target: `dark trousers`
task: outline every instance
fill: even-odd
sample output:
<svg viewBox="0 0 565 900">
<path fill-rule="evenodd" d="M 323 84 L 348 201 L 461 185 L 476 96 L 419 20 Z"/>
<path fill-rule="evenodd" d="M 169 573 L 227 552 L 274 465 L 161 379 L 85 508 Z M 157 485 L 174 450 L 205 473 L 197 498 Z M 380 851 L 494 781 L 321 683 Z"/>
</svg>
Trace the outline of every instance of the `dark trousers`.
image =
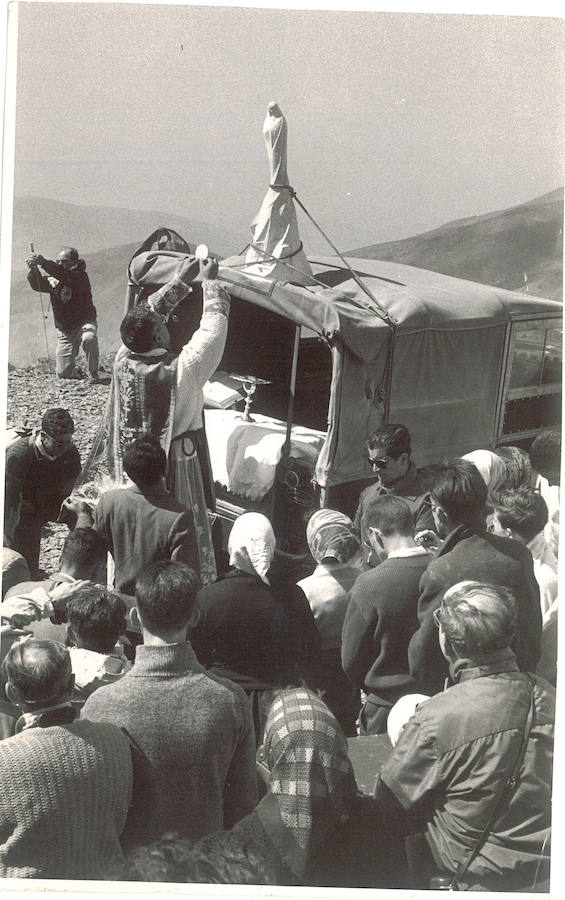
<svg viewBox="0 0 565 900">
<path fill-rule="evenodd" d="M 370 735 L 385 734 L 387 731 L 387 722 L 391 707 L 378 703 L 369 695 L 359 714 L 359 733 L 362 735 Z"/>
<path fill-rule="evenodd" d="M 27 563 L 32 581 L 39 577 L 39 562 L 41 538 L 41 530 L 44 523 L 40 520 L 35 518 L 27 518 L 22 516 L 16 528 L 12 542 L 11 548 L 21 554 Z"/>
</svg>

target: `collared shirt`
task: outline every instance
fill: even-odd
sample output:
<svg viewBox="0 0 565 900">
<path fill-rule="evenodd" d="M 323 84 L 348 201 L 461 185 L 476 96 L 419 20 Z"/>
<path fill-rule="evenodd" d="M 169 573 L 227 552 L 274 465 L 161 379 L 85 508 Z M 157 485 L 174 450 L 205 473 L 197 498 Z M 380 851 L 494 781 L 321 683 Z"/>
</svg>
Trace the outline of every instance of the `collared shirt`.
<svg viewBox="0 0 565 900">
<path fill-rule="evenodd" d="M 388 554 L 388 558 L 402 558 L 424 556 L 430 556 L 429 551 L 419 545 L 412 547 L 403 547 L 392 551 Z"/>
<path fill-rule="evenodd" d="M 36 710 L 24 712 L 17 721 L 15 725 L 15 733 L 17 734 L 30 728 L 41 727 L 47 727 L 54 725 L 66 724 L 73 721 L 77 716 L 77 712 L 73 707 L 69 700 L 62 703 L 51 706 L 44 707 Z"/>
<path fill-rule="evenodd" d="M 470 852 L 487 822 L 502 786 L 512 770 L 520 748 L 530 702 L 529 682 L 519 670 L 514 654 L 507 648 L 482 659 L 479 664 L 470 660 L 458 660 L 451 670 L 457 683 L 421 704 L 402 732 L 391 756 L 381 771 L 381 778 L 406 810 L 422 813 L 425 823 L 425 834 L 436 863 L 444 871 L 454 873 Z M 527 884 L 535 870 L 545 836 L 549 833 L 553 751 L 553 729 L 556 691 L 541 679 L 534 679 L 535 714 L 527 750 L 521 769 L 519 783 L 493 826 L 485 844 L 470 867 L 468 875 L 480 880 L 508 874 Z"/>
</svg>

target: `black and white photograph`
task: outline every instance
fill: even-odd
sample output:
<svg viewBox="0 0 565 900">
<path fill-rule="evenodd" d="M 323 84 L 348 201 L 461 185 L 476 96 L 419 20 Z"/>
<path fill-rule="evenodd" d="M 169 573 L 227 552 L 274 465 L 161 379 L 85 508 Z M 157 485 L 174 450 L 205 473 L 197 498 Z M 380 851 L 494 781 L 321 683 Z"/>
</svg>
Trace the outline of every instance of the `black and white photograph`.
<svg viewBox="0 0 565 900">
<path fill-rule="evenodd" d="M 0 255 L 4 490 L 0 659 L 0 883 L 7 896 L 38 892 L 319 898 L 436 896 L 442 890 L 557 896 L 565 871 L 559 810 L 565 796 L 558 750 L 565 740 L 558 711 L 558 593 L 560 522 L 565 94 L 565 21 L 543 1 L 522 11 L 517 5 L 289 6 L 15 0 L 0 7 L 4 30 L 2 198 Z"/>
</svg>

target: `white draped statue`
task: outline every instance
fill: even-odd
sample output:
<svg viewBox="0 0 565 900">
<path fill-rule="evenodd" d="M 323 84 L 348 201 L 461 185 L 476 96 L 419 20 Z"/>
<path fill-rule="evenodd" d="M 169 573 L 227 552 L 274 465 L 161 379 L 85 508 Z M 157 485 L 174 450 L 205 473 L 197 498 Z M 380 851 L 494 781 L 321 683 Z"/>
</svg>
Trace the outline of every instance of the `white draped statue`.
<svg viewBox="0 0 565 900">
<path fill-rule="evenodd" d="M 252 224 L 253 239 L 246 253 L 246 263 L 257 263 L 245 267 L 247 273 L 284 281 L 291 281 L 305 285 L 313 283 L 311 268 L 302 247 L 293 199 L 290 193 L 285 187 L 289 185 L 287 170 L 287 122 L 277 103 L 269 103 L 263 129 L 270 169 L 270 184 L 260 209 Z"/>
</svg>

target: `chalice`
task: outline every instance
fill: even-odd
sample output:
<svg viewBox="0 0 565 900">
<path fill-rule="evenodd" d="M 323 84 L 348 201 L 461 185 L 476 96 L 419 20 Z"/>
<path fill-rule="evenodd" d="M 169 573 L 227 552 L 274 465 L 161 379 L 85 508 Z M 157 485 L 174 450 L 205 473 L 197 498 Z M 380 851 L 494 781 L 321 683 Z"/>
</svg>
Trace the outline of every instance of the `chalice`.
<svg viewBox="0 0 565 900">
<path fill-rule="evenodd" d="M 246 396 L 244 411 L 240 417 L 242 421 L 250 422 L 254 421 L 250 414 L 250 410 L 254 395 L 258 385 L 264 385 L 272 383 L 268 380 L 252 375 L 247 375 L 229 374 L 231 378 L 241 383 Z"/>
</svg>

